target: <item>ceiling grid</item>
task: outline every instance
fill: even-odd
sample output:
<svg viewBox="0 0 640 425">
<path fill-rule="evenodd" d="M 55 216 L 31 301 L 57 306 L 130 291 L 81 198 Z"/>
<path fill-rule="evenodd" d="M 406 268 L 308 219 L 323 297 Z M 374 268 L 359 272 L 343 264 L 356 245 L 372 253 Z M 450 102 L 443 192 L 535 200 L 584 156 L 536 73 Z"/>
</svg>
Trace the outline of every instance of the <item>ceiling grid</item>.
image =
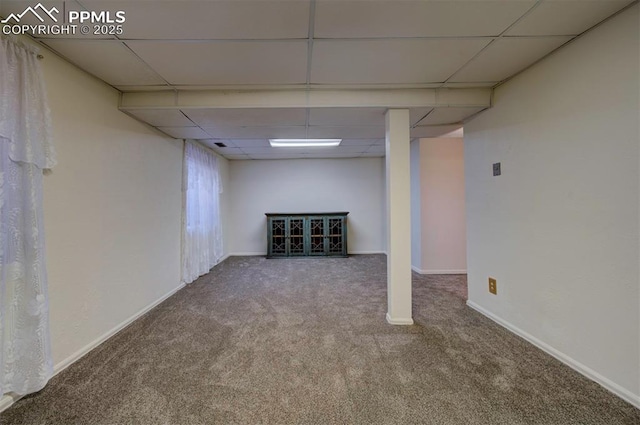
<svg viewBox="0 0 640 425">
<path fill-rule="evenodd" d="M 122 105 L 122 111 L 176 138 L 196 138 L 230 159 L 384 156 L 384 114 L 386 107 L 408 107 L 411 112 L 411 137 L 459 136 L 462 123 L 491 105 L 478 90 L 490 90 L 637 0 L 560 1 L 556 0 L 467 0 L 445 1 L 411 0 L 215 0 L 211 1 L 59 0 L 40 0 L 45 7 L 72 10 L 126 11 L 124 33 L 116 36 L 36 36 L 37 41 L 123 93 L 123 98 L 141 100 L 133 106 Z M 266 139 L 273 137 L 344 138 L 342 146 L 322 151 L 290 150 L 285 154 L 273 152 Z M 3 0 L 0 4 L 0 17 L 23 11 L 25 1 Z M 164 94 L 171 91 L 177 101 L 167 104 Z"/>
</svg>

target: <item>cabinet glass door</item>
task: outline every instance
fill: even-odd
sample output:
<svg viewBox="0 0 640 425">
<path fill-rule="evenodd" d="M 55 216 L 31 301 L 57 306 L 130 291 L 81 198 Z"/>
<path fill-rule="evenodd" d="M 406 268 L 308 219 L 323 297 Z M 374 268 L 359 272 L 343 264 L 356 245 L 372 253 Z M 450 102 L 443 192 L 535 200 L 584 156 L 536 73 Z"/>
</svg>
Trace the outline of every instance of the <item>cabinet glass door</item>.
<svg viewBox="0 0 640 425">
<path fill-rule="evenodd" d="M 325 255 L 326 250 L 325 239 L 325 231 L 326 225 L 324 217 L 309 217 L 309 255 Z"/>
<path fill-rule="evenodd" d="M 340 217 L 329 217 L 327 221 L 328 221 L 328 239 L 327 237 L 328 245 L 327 250 L 329 255 L 344 255 L 345 242 L 344 227 L 344 218 Z"/>
<path fill-rule="evenodd" d="M 266 213 L 267 219 L 267 258 L 275 257 L 328 256 L 347 256 L 347 226 L 346 213 L 339 212 L 337 213 L 297 213 L 292 214 L 278 213 Z"/>
<path fill-rule="evenodd" d="M 269 249 L 269 255 L 278 256 L 283 256 L 287 255 L 286 244 L 286 218 L 270 218 L 270 225 L 269 229 L 271 234 Z"/>
<path fill-rule="evenodd" d="M 305 255 L 305 222 L 304 217 L 290 217 L 289 220 L 289 255 L 298 256 Z"/>
</svg>

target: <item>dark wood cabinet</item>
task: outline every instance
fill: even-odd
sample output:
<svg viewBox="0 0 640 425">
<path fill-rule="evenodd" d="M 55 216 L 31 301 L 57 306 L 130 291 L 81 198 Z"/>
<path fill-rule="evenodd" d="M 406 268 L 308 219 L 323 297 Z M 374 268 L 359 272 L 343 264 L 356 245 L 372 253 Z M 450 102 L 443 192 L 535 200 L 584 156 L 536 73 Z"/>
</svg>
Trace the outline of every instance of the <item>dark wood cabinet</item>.
<svg viewBox="0 0 640 425">
<path fill-rule="evenodd" d="M 347 219 L 348 212 L 333 212 L 331 213 L 266 213 L 268 234 L 268 258 L 281 257 L 308 256 L 347 256 Z"/>
</svg>

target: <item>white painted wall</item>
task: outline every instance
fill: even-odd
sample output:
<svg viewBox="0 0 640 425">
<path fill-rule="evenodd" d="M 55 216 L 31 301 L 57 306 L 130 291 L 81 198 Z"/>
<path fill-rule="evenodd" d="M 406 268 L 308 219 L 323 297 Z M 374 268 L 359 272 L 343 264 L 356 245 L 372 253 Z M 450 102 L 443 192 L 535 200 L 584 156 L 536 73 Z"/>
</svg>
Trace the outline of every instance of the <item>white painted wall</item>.
<svg viewBox="0 0 640 425">
<path fill-rule="evenodd" d="M 493 108 L 465 125 L 465 149 L 467 198 L 469 303 L 496 319 L 640 407 L 639 210 L 639 13 L 636 5 L 557 52 L 496 90 Z M 498 296 L 488 294 L 487 276 L 497 277 Z M 502 162 L 502 176 L 492 177 L 493 162 Z"/>
<path fill-rule="evenodd" d="M 352 159 L 255 160 L 251 161 L 230 161 L 229 165 L 231 207 L 230 240 L 230 253 L 266 255 L 267 241 L 266 212 L 313 212 L 348 211 L 348 249 L 350 253 L 384 252 L 384 218 L 382 209 L 384 192 L 383 158 L 358 158 Z"/>
<path fill-rule="evenodd" d="M 422 241 L 421 190 L 420 143 L 420 139 L 414 139 L 410 145 L 410 177 L 411 181 L 410 185 L 411 197 L 411 263 L 414 270 L 419 271 L 422 267 Z"/>
<path fill-rule="evenodd" d="M 380 184 L 384 189 L 380 201 L 380 209 L 383 213 L 382 224 L 382 234 L 386 236 L 382 238 L 382 253 L 388 254 L 386 237 L 387 231 L 387 226 L 386 211 L 387 205 L 386 182 L 386 161 L 383 159 L 380 160 L 381 179 Z"/>
<path fill-rule="evenodd" d="M 221 219 L 223 232 L 223 255 L 222 260 L 226 259 L 230 252 L 230 238 L 227 236 L 230 235 L 231 216 L 232 212 L 231 207 L 230 166 L 230 161 L 214 152 L 218 159 L 218 163 L 220 175 L 220 179 L 222 186 L 222 192 L 220 195 Z"/>
<path fill-rule="evenodd" d="M 419 230 L 421 238 L 420 265 L 413 264 L 421 273 L 440 274 L 466 273 L 466 229 L 465 206 L 464 157 L 463 138 L 426 138 L 419 141 L 420 190 L 420 208 L 421 226 Z"/>
<path fill-rule="evenodd" d="M 137 314 L 180 286 L 180 273 L 182 142 L 166 137 L 118 111 L 118 92 L 49 52 L 44 51 L 45 57 L 42 61 L 51 110 L 58 164 L 44 180 L 44 211 L 49 279 L 50 315 L 53 354 L 56 370 L 62 368 Z"/>
</svg>

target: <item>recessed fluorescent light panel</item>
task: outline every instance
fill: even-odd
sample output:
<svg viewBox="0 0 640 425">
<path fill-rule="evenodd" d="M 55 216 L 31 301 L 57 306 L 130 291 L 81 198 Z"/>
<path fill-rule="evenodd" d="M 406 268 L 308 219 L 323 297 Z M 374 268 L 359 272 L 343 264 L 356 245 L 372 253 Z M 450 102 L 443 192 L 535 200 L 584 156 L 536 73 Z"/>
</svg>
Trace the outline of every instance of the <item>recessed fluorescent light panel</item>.
<svg viewBox="0 0 640 425">
<path fill-rule="evenodd" d="M 332 147 L 339 146 L 342 140 L 343 139 L 269 139 L 270 145 L 273 147 Z"/>
</svg>

